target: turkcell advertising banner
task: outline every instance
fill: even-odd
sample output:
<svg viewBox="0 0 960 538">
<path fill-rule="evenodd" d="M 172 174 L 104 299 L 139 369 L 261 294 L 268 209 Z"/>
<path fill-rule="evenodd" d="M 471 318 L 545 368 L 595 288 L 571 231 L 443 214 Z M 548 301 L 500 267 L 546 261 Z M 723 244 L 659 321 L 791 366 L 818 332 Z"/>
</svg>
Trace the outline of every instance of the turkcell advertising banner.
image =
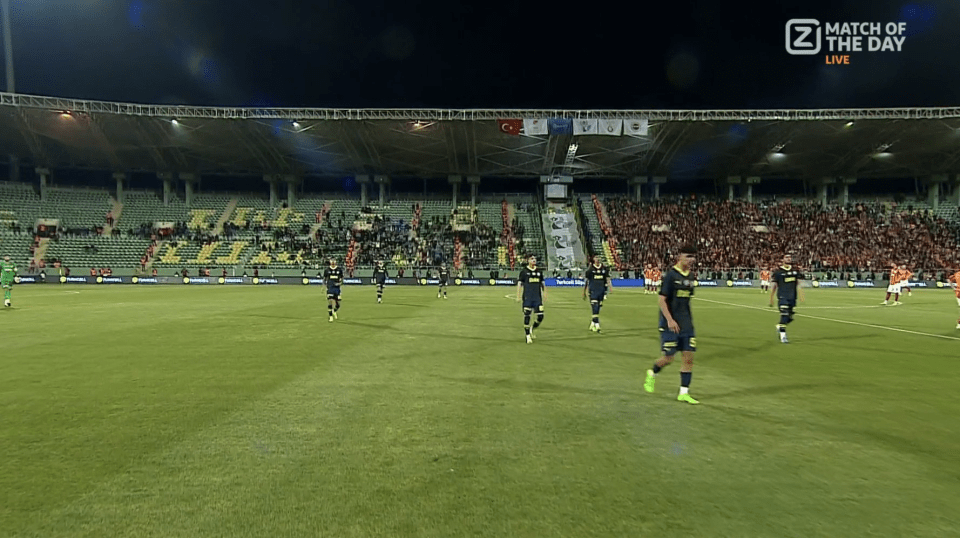
<svg viewBox="0 0 960 538">
<path fill-rule="evenodd" d="M 49 276 L 45 280 L 38 275 L 18 275 L 13 282 L 17 284 L 77 284 L 110 285 L 114 284 L 161 285 L 169 284 L 190 285 L 324 285 L 322 278 L 310 277 L 209 277 L 135 276 L 129 277 Z M 888 283 L 884 280 L 812 280 L 804 280 L 803 286 L 829 289 L 838 288 L 886 288 Z M 517 278 L 488 279 L 484 278 L 452 278 L 448 284 L 458 286 L 516 286 Z M 752 288 L 758 286 L 758 281 L 742 280 L 714 280 L 707 279 L 695 281 L 699 287 Z M 440 280 L 434 278 L 405 278 L 387 278 L 386 285 L 404 285 L 437 286 Z M 581 288 L 586 284 L 583 278 L 551 278 L 544 280 L 545 286 Z M 953 289 L 949 283 L 928 280 L 912 282 L 908 286 L 913 289 Z M 644 287 L 644 279 L 611 279 L 613 287 Z M 357 278 L 344 278 L 343 285 L 350 286 L 375 284 L 371 277 Z"/>
<path fill-rule="evenodd" d="M 545 278 L 545 286 L 564 287 L 578 287 L 583 288 L 586 284 L 586 280 L 581 278 Z M 611 279 L 611 283 L 613 287 L 644 287 L 644 279 Z"/>
<path fill-rule="evenodd" d="M 96 277 L 72 276 L 64 276 L 59 278 L 59 282 L 65 284 L 82 284 L 95 283 Z"/>
<path fill-rule="evenodd" d="M 182 284 L 193 285 L 203 285 L 214 284 L 218 283 L 216 278 L 212 277 L 182 277 Z"/>
<path fill-rule="evenodd" d="M 580 278 L 547 278 L 543 280 L 546 286 L 561 287 L 585 287 L 585 280 Z"/>
</svg>

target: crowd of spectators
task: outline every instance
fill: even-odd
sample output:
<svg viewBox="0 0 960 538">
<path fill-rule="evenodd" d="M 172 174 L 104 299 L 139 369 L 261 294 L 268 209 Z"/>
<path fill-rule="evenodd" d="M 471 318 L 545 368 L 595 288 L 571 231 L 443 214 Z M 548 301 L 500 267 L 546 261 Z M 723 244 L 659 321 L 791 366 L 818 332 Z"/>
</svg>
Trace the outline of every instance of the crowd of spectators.
<svg viewBox="0 0 960 538">
<path fill-rule="evenodd" d="M 497 231 L 473 219 L 467 219 L 468 224 L 455 226 L 454 216 L 434 216 L 421 222 L 416 234 L 417 250 L 413 257 L 407 256 L 403 258 L 406 263 L 424 265 L 444 265 L 455 266 L 455 245 L 458 240 L 461 247 L 461 260 L 463 266 L 481 267 L 489 265 L 494 258 L 496 249 L 499 244 Z"/>
<path fill-rule="evenodd" d="M 910 206 L 878 203 L 859 203 L 823 208 L 815 202 L 768 201 L 755 203 L 684 198 L 641 203 L 622 198 L 606 200 L 606 209 L 614 236 L 622 254 L 621 269 L 641 267 L 652 264 L 664 267 L 676 256 L 676 249 L 684 242 L 695 243 L 699 247 L 698 266 L 707 271 L 725 272 L 734 268 L 752 270 L 776 266 L 785 252 L 793 253 L 794 261 L 807 270 L 838 273 L 882 273 L 895 263 L 918 269 L 937 270 L 957 266 L 960 229 L 957 223 L 938 218 L 929 211 L 915 210 Z"/>
</svg>

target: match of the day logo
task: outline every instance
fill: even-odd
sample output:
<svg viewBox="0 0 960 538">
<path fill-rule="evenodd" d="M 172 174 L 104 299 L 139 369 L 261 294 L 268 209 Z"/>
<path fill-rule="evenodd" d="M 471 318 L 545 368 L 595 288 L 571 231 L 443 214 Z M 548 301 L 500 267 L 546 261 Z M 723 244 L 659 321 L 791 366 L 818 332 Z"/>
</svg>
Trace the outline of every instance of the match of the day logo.
<svg viewBox="0 0 960 538">
<path fill-rule="evenodd" d="M 822 24 L 818 19 L 790 19 L 785 26 L 785 48 L 790 55 L 817 55 L 826 45 L 826 52 L 840 54 L 826 55 L 826 64 L 849 64 L 849 55 L 844 53 L 869 51 L 867 52 L 901 51 L 905 40 L 906 22 L 889 22 L 885 23 L 875 22 L 829 22 Z"/>
</svg>

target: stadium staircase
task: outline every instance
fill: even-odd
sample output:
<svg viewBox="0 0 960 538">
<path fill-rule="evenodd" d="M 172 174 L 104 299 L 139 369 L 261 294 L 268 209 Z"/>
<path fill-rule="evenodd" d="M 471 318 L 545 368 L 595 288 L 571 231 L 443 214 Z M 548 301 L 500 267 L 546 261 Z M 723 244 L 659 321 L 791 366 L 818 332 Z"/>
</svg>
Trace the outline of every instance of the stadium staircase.
<svg viewBox="0 0 960 538">
<path fill-rule="evenodd" d="M 329 202 L 325 202 L 318 214 L 315 214 L 315 223 L 311 226 L 310 231 L 310 237 L 316 237 L 317 232 L 321 229 L 330 212 L 332 206 Z"/>
<path fill-rule="evenodd" d="M 591 195 L 591 203 L 599 223 L 601 234 L 604 239 L 602 245 L 604 256 L 609 266 L 622 269 L 615 239 L 612 234 L 612 230 L 605 206 L 602 202 L 596 195 Z"/>
<path fill-rule="evenodd" d="M 113 217 L 113 224 L 107 223 L 104 225 L 103 234 L 107 236 L 111 235 L 114 227 L 118 224 L 122 215 L 124 204 L 116 199 L 110 198 L 113 204 L 110 213 Z"/>
<path fill-rule="evenodd" d="M 354 267 L 354 259 L 359 253 L 359 246 L 355 240 L 355 239 L 351 237 L 347 253 L 345 260 L 345 265 L 348 271 L 352 270 Z"/>
<path fill-rule="evenodd" d="M 224 226 L 229 220 L 238 204 L 238 198 L 231 198 L 226 207 L 216 222 L 214 229 L 214 234 L 219 235 L 223 233 Z"/>
<path fill-rule="evenodd" d="M 454 241 L 454 261 L 453 265 L 455 270 L 459 270 L 462 266 L 462 262 L 463 246 L 460 240 L 459 236 L 455 236 Z"/>
<path fill-rule="evenodd" d="M 144 249 L 143 256 L 146 256 L 147 260 L 143 268 L 144 271 L 151 271 L 153 267 L 153 264 L 156 259 L 157 255 L 163 247 L 165 243 L 164 241 L 158 241 L 158 243 L 152 254 L 149 253 L 150 244 Z"/>
<path fill-rule="evenodd" d="M 502 266 L 508 266 L 512 269 L 515 265 L 515 260 L 516 256 L 515 249 L 515 242 L 511 227 L 512 217 L 512 208 L 505 199 L 501 203 L 501 214 L 502 222 L 501 243 L 505 250 L 505 254 Z"/>
<path fill-rule="evenodd" d="M 35 267 L 41 267 L 41 263 L 46 257 L 50 242 L 50 238 L 40 238 L 38 244 L 34 250 L 31 260 L 31 265 Z"/>
</svg>

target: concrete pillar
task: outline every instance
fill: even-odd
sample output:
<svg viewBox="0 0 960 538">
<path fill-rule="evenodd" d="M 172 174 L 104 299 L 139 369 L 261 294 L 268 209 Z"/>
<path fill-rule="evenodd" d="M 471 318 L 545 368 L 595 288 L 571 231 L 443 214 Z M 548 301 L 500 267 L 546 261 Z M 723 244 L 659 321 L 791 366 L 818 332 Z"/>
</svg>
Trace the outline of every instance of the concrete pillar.
<svg viewBox="0 0 960 538">
<path fill-rule="evenodd" d="M 9 181 L 20 181 L 20 167 L 19 158 L 15 155 L 10 154 L 9 157 Z"/>
<path fill-rule="evenodd" d="M 279 198 L 279 194 L 278 190 L 279 180 L 277 176 L 272 174 L 266 174 L 263 176 L 263 180 L 268 183 L 269 187 L 270 199 L 270 206 L 275 207 L 278 203 Z"/>
<path fill-rule="evenodd" d="M 654 189 L 654 199 L 659 201 L 660 195 L 660 185 L 666 183 L 667 178 L 662 176 L 653 177 Z"/>
<path fill-rule="evenodd" d="M 380 207 L 384 207 L 386 204 L 386 189 L 390 182 L 389 177 L 384 175 L 378 175 L 373 179 L 379 186 L 379 203 Z"/>
<path fill-rule="evenodd" d="M 123 172 L 114 172 L 113 177 L 116 181 L 116 200 L 121 203 L 125 202 L 124 201 L 124 185 L 127 178 L 127 174 Z"/>
<path fill-rule="evenodd" d="M 480 176 L 468 176 L 467 181 L 470 186 L 471 198 L 471 208 L 476 208 L 476 201 L 478 193 L 480 181 L 481 181 Z"/>
<path fill-rule="evenodd" d="M 172 174 L 168 172 L 158 172 L 157 175 L 158 179 L 161 179 L 163 183 L 163 204 L 168 206 L 173 196 L 174 190 L 172 179 Z"/>
<path fill-rule="evenodd" d="M 369 185 L 371 180 L 369 175 L 355 175 L 355 181 L 360 184 L 361 190 L 361 207 L 365 207 L 368 203 L 368 195 Z"/>
<path fill-rule="evenodd" d="M 40 197 L 41 201 L 46 200 L 46 191 L 49 186 L 50 176 L 50 170 L 46 168 L 40 167 L 36 167 L 35 171 L 38 175 L 40 179 Z"/>
<path fill-rule="evenodd" d="M 841 186 L 839 196 L 837 201 L 845 206 L 850 203 L 849 190 L 851 185 L 856 183 L 857 179 L 852 177 L 844 177 L 840 178 L 839 182 Z"/>
<path fill-rule="evenodd" d="M 195 193 L 197 189 L 197 178 L 195 174 L 191 173 L 179 173 L 178 178 L 184 182 L 185 190 L 185 202 L 188 208 L 193 207 L 195 197 Z"/>
<path fill-rule="evenodd" d="M 727 191 L 727 197 L 729 201 L 733 201 L 735 198 L 735 190 L 734 186 L 739 185 L 742 181 L 742 176 L 727 176 L 726 182 L 728 186 Z"/>
<path fill-rule="evenodd" d="M 302 180 L 298 177 L 293 175 L 285 175 L 283 179 L 287 187 L 287 204 L 289 208 L 293 208 L 297 198 L 296 195 L 298 186 Z"/>
<path fill-rule="evenodd" d="M 817 188 L 817 198 L 820 204 L 821 208 L 826 209 L 829 202 L 828 193 L 829 195 L 829 186 L 836 182 L 835 178 L 827 177 L 822 177 L 815 181 Z"/>
<path fill-rule="evenodd" d="M 953 175 L 952 178 L 953 189 L 952 196 L 953 205 L 960 208 L 960 177 Z"/>
<path fill-rule="evenodd" d="M 459 187 L 462 180 L 462 176 L 458 175 L 448 175 L 448 182 L 452 187 L 452 207 L 456 209 L 458 201 Z"/>
<path fill-rule="evenodd" d="M 629 184 L 632 188 L 633 196 L 635 201 L 638 202 L 642 201 L 643 191 L 643 186 L 648 183 L 648 178 L 644 176 L 638 176 L 630 179 Z"/>
<path fill-rule="evenodd" d="M 949 178 L 945 175 L 934 175 L 929 179 L 928 196 L 928 206 L 935 211 L 939 208 L 940 196 L 940 188 L 941 184 L 946 183 Z"/>
<path fill-rule="evenodd" d="M 747 186 L 746 195 L 746 199 L 748 203 L 753 203 L 753 186 L 760 184 L 761 178 L 757 176 L 746 177 L 744 180 Z"/>
</svg>

